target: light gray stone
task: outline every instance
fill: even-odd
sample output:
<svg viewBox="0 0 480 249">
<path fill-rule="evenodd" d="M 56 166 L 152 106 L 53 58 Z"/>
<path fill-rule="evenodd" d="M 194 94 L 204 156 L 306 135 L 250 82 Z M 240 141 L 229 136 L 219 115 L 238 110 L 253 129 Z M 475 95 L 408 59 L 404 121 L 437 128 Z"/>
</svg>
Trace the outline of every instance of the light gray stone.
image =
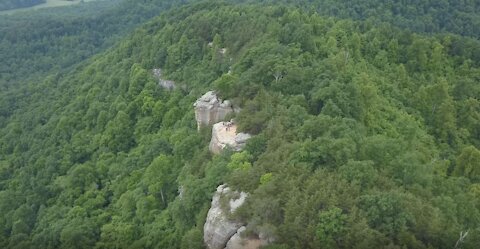
<svg viewBox="0 0 480 249">
<path fill-rule="evenodd" d="M 251 135 L 250 134 L 242 133 L 238 133 L 235 138 L 235 142 L 240 145 L 241 144 L 245 144 L 247 140 L 251 138 Z"/>
<path fill-rule="evenodd" d="M 159 68 L 155 69 L 153 69 L 153 74 L 158 80 L 160 88 L 161 87 L 168 90 L 174 90 L 176 87 L 176 85 L 174 81 L 168 80 L 162 78 L 162 70 Z"/>
<path fill-rule="evenodd" d="M 214 91 L 209 91 L 199 98 L 194 104 L 195 112 L 195 116 L 197 123 L 197 127 L 199 130 L 203 127 L 208 126 L 225 119 L 228 114 L 233 112 L 233 108 L 231 102 L 227 100 L 224 101 L 220 100 Z"/>
<path fill-rule="evenodd" d="M 242 222 L 230 220 L 228 217 L 244 204 L 248 197 L 248 193 L 233 191 L 225 185 L 219 185 L 212 199 L 211 207 L 208 212 L 204 228 L 204 241 L 208 249 L 257 249 L 273 242 L 273 239 L 264 234 L 260 233 L 259 235 L 253 234 L 249 236 L 245 235 L 246 227 Z M 227 198 L 227 207 L 222 207 L 221 202 L 222 198 Z"/>
<path fill-rule="evenodd" d="M 220 185 L 213 197 L 210 209 L 209 209 L 204 227 L 204 241 L 208 249 L 224 249 L 227 243 L 231 238 L 243 224 L 241 222 L 229 220 L 228 216 L 244 203 L 248 194 L 244 193 L 232 192 L 231 189 L 224 185 Z M 232 195 L 236 195 L 240 196 L 239 201 L 230 199 L 228 202 L 228 206 L 226 210 L 221 207 L 220 198 Z"/>
<path fill-rule="evenodd" d="M 245 246 L 245 242 L 244 240 L 241 236 L 242 232 L 243 232 L 247 229 L 246 228 L 245 226 L 241 226 L 237 231 L 230 239 L 227 243 L 225 249 L 243 249 L 244 244 Z"/>
<path fill-rule="evenodd" d="M 269 242 L 260 238 L 259 237 L 254 235 L 250 236 L 245 236 L 247 235 L 243 233 L 246 231 L 246 227 L 242 225 L 237 231 L 230 239 L 227 243 L 225 249 L 257 249 L 261 247 L 269 244 Z"/>
<path fill-rule="evenodd" d="M 237 127 L 233 122 L 220 122 L 213 125 L 212 130 L 212 137 L 209 146 L 210 151 L 215 154 L 219 154 L 223 150 L 228 147 L 234 151 L 241 151 L 245 147 L 247 140 L 252 136 L 245 133 L 236 133 Z"/>
</svg>

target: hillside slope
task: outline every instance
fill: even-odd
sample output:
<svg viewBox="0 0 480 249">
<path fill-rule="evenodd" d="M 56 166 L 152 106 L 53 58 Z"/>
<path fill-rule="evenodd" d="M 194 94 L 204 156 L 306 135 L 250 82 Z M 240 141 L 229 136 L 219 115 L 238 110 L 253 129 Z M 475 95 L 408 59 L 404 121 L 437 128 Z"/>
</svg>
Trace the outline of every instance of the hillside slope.
<svg viewBox="0 0 480 249">
<path fill-rule="evenodd" d="M 48 75 L 64 74 L 72 70 L 81 63 L 92 56 L 103 51 L 112 46 L 145 21 L 176 4 L 182 4 L 172 0 L 162 1 L 154 0 L 141 2 L 128 0 L 116 1 L 112 0 L 87 3 L 73 7 L 67 7 L 47 9 L 9 16 L 0 16 L 0 124 L 18 108 L 23 98 L 30 98 L 26 93 L 28 88 L 41 82 Z"/>
<path fill-rule="evenodd" d="M 128 0 L 115 1 L 115 0 L 85 3 L 75 6 L 46 9 L 39 11 L 33 11 L 12 15 L 0 16 L 0 72 L 0 89 L 4 89 L 8 86 L 24 85 L 27 79 L 37 80 L 49 73 L 58 73 L 113 45 L 139 25 L 175 4 L 173 0 L 162 1 L 154 0 L 141 2 Z"/>
<path fill-rule="evenodd" d="M 293 8 L 253 5 L 241 6 L 213 3 L 202 3 L 170 11 L 148 23 L 123 42 L 66 75 L 52 75 L 42 82 L 14 94 L 25 95 L 14 112 L 0 121 L 0 214 L 0 248 L 203 248 L 202 229 L 213 192 L 222 183 L 251 194 L 246 203 L 234 216 L 247 223 L 249 231 L 266 233 L 277 239 L 269 248 L 453 248 L 461 231 L 470 231 L 461 248 L 477 248 L 480 243 L 480 102 L 478 42 L 451 35 L 428 37 L 383 25 L 328 18 Z M 240 130 L 254 134 L 243 153 L 227 151 L 215 157 L 208 152 L 209 128 L 197 132 L 192 103 L 211 88 L 243 109 L 236 117 Z M 161 89 L 151 73 L 152 68 L 162 68 L 165 76 L 183 87 L 173 91 Z"/>
<path fill-rule="evenodd" d="M 409 29 L 416 32 L 436 33 L 443 32 L 448 32 L 471 37 L 480 38 L 480 1 L 434 0 L 371 0 L 311 0 L 307 1 L 287 0 L 236 0 L 236 1 L 256 3 L 261 2 L 269 4 L 274 4 L 285 3 L 296 6 L 308 11 L 315 11 L 322 15 L 359 20 L 367 20 L 375 22 L 386 22 L 394 25 L 398 27 Z"/>
</svg>

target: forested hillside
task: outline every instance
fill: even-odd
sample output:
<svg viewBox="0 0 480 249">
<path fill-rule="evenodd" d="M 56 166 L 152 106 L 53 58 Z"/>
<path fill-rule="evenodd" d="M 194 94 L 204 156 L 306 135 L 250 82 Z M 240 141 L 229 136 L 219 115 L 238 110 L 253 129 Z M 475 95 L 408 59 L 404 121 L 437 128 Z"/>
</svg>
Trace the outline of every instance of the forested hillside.
<svg viewBox="0 0 480 249">
<path fill-rule="evenodd" d="M 111 46 L 122 37 L 131 32 L 133 28 L 152 17 L 158 15 L 162 10 L 170 8 L 176 1 L 172 0 L 162 1 L 119 1 L 110 0 L 82 4 L 70 7 L 54 8 L 38 11 L 32 11 L 15 15 L 0 16 L 0 68 L 0 90 L 10 84 L 17 84 L 28 79 L 36 79 L 50 72 L 58 72 L 71 66 Z"/>
<path fill-rule="evenodd" d="M 33 6 L 36 5 L 47 2 L 45 1 L 47 0 L 0 0 L 0 10 L 4 10 L 20 8 Z"/>
<path fill-rule="evenodd" d="M 351 18 L 355 19 L 387 22 L 397 26 L 419 32 L 437 33 L 440 32 L 449 32 L 479 38 L 480 34 L 480 1 L 470 0 L 463 1 L 455 0 L 348 0 L 313 0 L 307 1 L 285 0 L 263 0 L 261 1 L 270 4 L 287 3 L 292 5 L 299 6 L 306 10 L 315 11 L 323 15 L 332 16 L 336 16 L 342 18 Z M 259 2 L 255 0 L 239 0 L 246 2 Z"/>
<path fill-rule="evenodd" d="M 119 1 L 109 0 L 84 4 L 68 8 L 56 8 L 19 15 L 7 16 L 0 16 L 0 58 L 3 62 L 0 66 L 0 88 L 5 87 L 7 83 L 22 81 L 29 77 L 33 80 L 47 72 L 57 72 L 61 69 L 67 68 L 109 47 L 139 24 L 158 14 L 163 10 L 191 2 L 199 2 L 192 0 L 157 0 L 135 1 L 131 0 Z M 449 32 L 479 38 L 480 34 L 480 2 L 476 1 L 382 1 L 376 0 L 344 1 L 319 0 L 313 1 L 292 1 L 288 0 L 276 1 L 265 0 L 252 2 L 262 2 L 267 5 L 272 3 L 298 6 L 310 13 L 315 12 L 327 16 L 336 16 L 341 18 L 368 19 L 371 25 L 386 22 L 409 30 L 432 33 Z M 480 51 L 468 41 L 464 39 L 458 46 L 468 47 L 477 55 L 476 59 L 480 61 Z M 250 2 L 249 0 L 226 0 L 233 3 Z M 22 1 L 12 1 L 18 4 Z M 2 0 L 6 4 L 9 0 Z"/>
<path fill-rule="evenodd" d="M 48 75 L 62 74 L 69 71 L 86 59 L 112 46 L 136 27 L 147 20 L 178 3 L 174 0 L 158 1 L 109 1 L 105 0 L 68 7 L 45 9 L 41 11 L 32 11 L 16 15 L 0 16 L 0 123 L 18 108 L 22 98 L 28 99 L 27 88 L 40 82 Z"/>
<path fill-rule="evenodd" d="M 204 248 L 202 236 L 206 214 L 216 187 L 223 183 L 250 194 L 246 203 L 235 214 L 235 218 L 248 223 L 248 231 L 267 234 L 277 239 L 266 248 L 454 248 L 461 232 L 470 232 L 458 246 L 475 249 L 480 245 L 480 42 L 454 35 L 426 36 L 399 29 L 392 25 L 341 20 L 294 8 L 263 5 L 232 5 L 221 3 L 201 3 L 173 10 L 156 17 L 113 48 L 92 58 L 69 73 L 52 75 L 22 89 L 9 89 L 9 96 L 27 96 L 14 100 L 16 107 L 7 115 L 0 116 L 0 230 L 0 248 Z M 207 90 L 216 90 L 222 97 L 231 99 L 242 111 L 235 117 L 240 129 L 253 135 L 242 153 L 227 151 L 213 157 L 208 150 L 210 129 L 197 130 L 192 103 Z M 172 91 L 161 89 L 151 73 L 152 68 L 162 68 L 166 77 L 185 87 Z M 8 100 L 1 92 L 0 101 Z"/>
</svg>

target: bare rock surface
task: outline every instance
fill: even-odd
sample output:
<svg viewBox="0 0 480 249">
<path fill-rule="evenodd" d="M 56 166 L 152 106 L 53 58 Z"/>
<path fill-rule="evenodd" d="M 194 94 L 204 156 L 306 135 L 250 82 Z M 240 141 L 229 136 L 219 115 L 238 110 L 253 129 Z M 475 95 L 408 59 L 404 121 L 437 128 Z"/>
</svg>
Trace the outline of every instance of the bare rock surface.
<svg viewBox="0 0 480 249">
<path fill-rule="evenodd" d="M 219 154 L 224 149 L 228 147 L 235 151 L 240 151 L 245 147 L 247 140 L 252 136 L 245 133 L 237 133 L 237 126 L 232 122 L 220 122 L 213 125 L 212 132 L 212 138 L 209 147 L 210 151 L 215 154 Z"/>
<path fill-rule="evenodd" d="M 268 244 L 267 242 L 255 237 L 247 237 L 242 233 L 246 230 L 245 226 L 242 226 L 242 227 L 238 229 L 236 233 L 231 237 L 226 246 L 225 249 L 256 249 L 260 248 L 260 247 Z"/>
<path fill-rule="evenodd" d="M 240 193 L 234 192 L 228 187 L 224 185 L 220 185 L 213 197 L 211 207 L 208 212 L 204 228 L 204 241 L 208 249 L 224 249 L 228 242 L 234 234 L 236 234 L 239 228 L 243 225 L 241 222 L 231 220 L 227 217 L 244 203 L 248 195 L 243 192 Z M 221 198 L 232 198 L 227 203 L 227 208 L 223 208 L 221 204 Z M 234 199 L 229 196 L 238 196 L 238 198 Z"/>
<path fill-rule="evenodd" d="M 162 78 L 162 70 L 158 68 L 157 69 L 153 69 L 153 75 L 157 78 L 159 82 L 159 86 L 165 89 L 170 90 L 174 90 L 176 87 L 176 85 L 174 81 L 168 80 Z"/>
<path fill-rule="evenodd" d="M 247 227 L 243 226 L 237 230 L 237 231 L 230 239 L 227 243 L 225 249 L 258 249 L 264 246 L 271 244 L 274 240 L 273 238 L 265 236 L 262 236 L 262 234 L 258 235 L 254 233 L 249 235 L 245 233 Z"/>
<path fill-rule="evenodd" d="M 231 103 L 228 99 L 224 101 L 219 98 L 214 91 L 209 91 L 201 97 L 194 103 L 195 113 L 195 117 L 197 122 L 197 126 L 200 131 L 201 126 L 202 127 L 210 125 L 225 119 L 225 118 L 229 113 L 233 112 L 233 108 Z"/>
</svg>

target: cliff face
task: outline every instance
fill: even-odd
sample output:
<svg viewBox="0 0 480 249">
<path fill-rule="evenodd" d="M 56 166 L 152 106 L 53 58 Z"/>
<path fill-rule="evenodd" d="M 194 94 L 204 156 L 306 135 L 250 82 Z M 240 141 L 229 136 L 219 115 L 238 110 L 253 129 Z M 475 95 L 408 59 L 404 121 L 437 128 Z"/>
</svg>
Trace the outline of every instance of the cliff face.
<svg viewBox="0 0 480 249">
<path fill-rule="evenodd" d="M 225 119 L 225 118 L 229 113 L 233 112 L 233 108 L 231 102 L 227 100 L 223 101 L 220 99 L 218 97 L 213 91 L 209 91 L 201 97 L 194 103 L 195 113 L 195 117 L 197 122 L 197 126 L 199 130 L 203 127 L 210 125 Z"/>
<path fill-rule="evenodd" d="M 204 241 L 208 249 L 257 249 L 273 242 L 273 239 L 268 237 L 263 234 L 252 234 L 249 236 L 245 233 L 246 228 L 242 222 L 229 219 L 228 216 L 235 212 L 239 207 L 243 205 L 248 195 L 247 193 L 233 191 L 225 185 L 220 185 L 214 195 L 212 200 L 211 207 L 209 210 L 204 227 Z M 222 205 L 222 203 L 226 203 L 226 205 Z"/>
<path fill-rule="evenodd" d="M 237 221 L 233 221 L 228 218 L 228 215 L 232 214 L 239 207 L 244 203 L 247 196 L 247 194 L 243 192 L 240 193 L 231 191 L 232 190 L 224 185 L 220 185 L 213 197 L 211 207 L 208 213 L 204 227 L 204 241 L 208 249 L 224 249 L 228 242 L 237 231 L 243 224 Z M 220 198 L 228 198 L 231 194 L 239 197 L 235 199 L 230 197 L 225 208 L 222 208 Z"/>
<path fill-rule="evenodd" d="M 245 133 L 236 133 L 237 127 L 234 123 L 230 122 L 220 122 L 213 125 L 212 132 L 212 138 L 209 147 L 210 151 L 215 154 L 219 154 L 224 149 L 228 147 L 235 151 L 241 151 L 246 144 L 246 142 L 251 136 Z"/>
</svg>

